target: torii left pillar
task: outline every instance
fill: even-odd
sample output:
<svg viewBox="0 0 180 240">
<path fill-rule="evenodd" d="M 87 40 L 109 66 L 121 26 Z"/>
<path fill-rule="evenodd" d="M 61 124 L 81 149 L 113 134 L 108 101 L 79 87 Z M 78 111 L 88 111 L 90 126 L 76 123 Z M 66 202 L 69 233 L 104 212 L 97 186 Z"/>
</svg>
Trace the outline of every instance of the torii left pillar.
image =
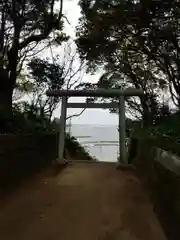
<svg viewBox="0 0 180 240">
<path fill-rule="evenodd" d="M 66 132 L 66 124 L 67 108 L 67 98 L 66 96 L 62 96 L 61 108 L 60 125 L 59 139 L 58 148 L 58 157 L 57 161 L 60 162 L 64 162 L 64 153 Z"/>
</svg>

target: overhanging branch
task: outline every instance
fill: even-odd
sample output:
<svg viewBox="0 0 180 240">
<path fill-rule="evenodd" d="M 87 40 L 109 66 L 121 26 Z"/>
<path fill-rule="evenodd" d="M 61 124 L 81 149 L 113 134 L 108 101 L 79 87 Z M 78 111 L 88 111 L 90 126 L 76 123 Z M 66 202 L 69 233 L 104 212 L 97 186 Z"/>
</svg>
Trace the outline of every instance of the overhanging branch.
<svg viewBox="0 0 180 240">
<path fill-rule="evenodd" d="M 83 113 L 86 109 L 85 107 L 80 113 L 72 115 L 67 117 L 66 120 L 70 119 L 74 117 L 78 117 L 83 114 Z"/>
</svg>

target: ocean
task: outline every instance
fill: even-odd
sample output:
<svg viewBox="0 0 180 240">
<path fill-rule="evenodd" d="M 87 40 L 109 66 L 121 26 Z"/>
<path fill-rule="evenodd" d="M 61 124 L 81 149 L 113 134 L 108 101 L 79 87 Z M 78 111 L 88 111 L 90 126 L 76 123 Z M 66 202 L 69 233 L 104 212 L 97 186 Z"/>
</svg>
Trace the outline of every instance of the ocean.
<svg viewBox="0 0 180 240">
<path fill-rule="evenodd" d="M 116 162 L 119 152 L 119 147 L 118 143 L 119 139 L 118 127 L 114 125 L 93 125 L 83 124 L 85 125 L 72 124 L 71 127 L 67 127 L 66 130 L 68 132 L 73 136 L 77 138 L 77 139 L 85 148 L 90 154 L 90 155 L 94 157 L 98 160 L 101 161 Z"/>
</svg>

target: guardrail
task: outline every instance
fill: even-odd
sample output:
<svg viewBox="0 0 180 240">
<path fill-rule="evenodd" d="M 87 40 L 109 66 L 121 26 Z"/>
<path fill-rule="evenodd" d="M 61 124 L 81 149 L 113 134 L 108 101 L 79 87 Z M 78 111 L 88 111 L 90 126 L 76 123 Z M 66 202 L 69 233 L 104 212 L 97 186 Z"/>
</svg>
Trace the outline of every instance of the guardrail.
<svg viewBox="0 0 180 240">
<path fill-rule="evenodd" d="M 169 235 L 169 239 L 180 239 L 178 238 L 174 238 L 171 234 L 175 235 L 179 237 L 180 235 L 180 228 L 179 230 L 180 222 L 180 158 L 177 156 L 171 153 L 154 146 L 153 146 L 148 142 L 142 139 L 136 139 L 131 139 L 129 155 L 129 163 L 132 163 L 136 168 L 142 178 L 146 183 L 149 187 L 152 198 L 154 202 L 154 208 L 156 212 L 161 220 L 161 224 L 165 226 L 164 227 L 165 232 Z"/>
</svg>

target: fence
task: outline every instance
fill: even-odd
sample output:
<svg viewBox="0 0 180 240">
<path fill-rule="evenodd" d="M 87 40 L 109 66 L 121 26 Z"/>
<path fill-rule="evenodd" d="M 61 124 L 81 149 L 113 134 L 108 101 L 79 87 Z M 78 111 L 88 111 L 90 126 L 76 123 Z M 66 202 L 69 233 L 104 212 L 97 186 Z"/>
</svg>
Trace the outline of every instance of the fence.
<svg viewBox="0 0 180 240">
<path fill-rule="evenodd" d="M 149 187 L 154 204 L 155 210 L 159 216 L 166 232 L 170 239 L 179 239 L 180 233 L 180 228 L 179 230 L 180 222 L 180 158 L 168 152 L 151 145 L 150 143 L 141 139 L 137 139 L 133 138 L 131 141 L 129 155 L 129 162 L 135 165 L 142 178 Z"/>
</svg>

